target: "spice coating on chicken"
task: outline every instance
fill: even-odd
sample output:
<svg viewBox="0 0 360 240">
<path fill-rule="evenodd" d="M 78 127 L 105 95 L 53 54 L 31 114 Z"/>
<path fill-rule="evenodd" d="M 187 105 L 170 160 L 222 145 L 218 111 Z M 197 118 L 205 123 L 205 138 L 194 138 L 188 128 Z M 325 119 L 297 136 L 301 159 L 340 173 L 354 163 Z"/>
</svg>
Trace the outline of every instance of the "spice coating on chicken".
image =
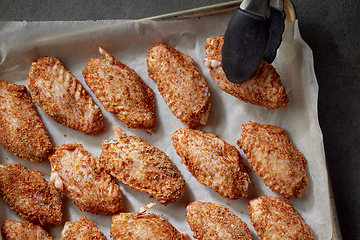
<svg viewBox="0 0 360 240">
<path fill-rule="evenodd" d="M 115 127 L 114 129 L 118 138 L 111 140 L 102 140 L 102 151 L 99 159 L 104 167 L 108 169 L 112 175 L 129 187 L 135 189 L 140 192 L 145 192 L 155 197 L 161 204 L 166 205 L 177 201 L 184 196 L 186 187 L 185 181 L 177 168 L 165 153 L 151 144 L 136 136 L 131 136 L 127 137 L 121 129 Z"/>
<path fill-rule="evenodd" d="M 243 221 L 231 211 L 227 208 L 222 205 L 217 204 L 208 202 L 193 201 L 186 206 L 187 214 L 187 221 L 190 227 L 194 234 L 194 238 L 201 240 L 233 239 L 234 240 L 251 240 L 252 236 L 251 232 L 244 221 Z"/>
<path fill-rule="evenodd" d="M 308 179 L 305 170 L 307 161 L 303 155 L 290 141 L 284 129 L 276 126 L 251 122 L 242 125 L 242 132 L 239 140 L 238 141 L 238 145 L 244 152 L 247 156 L 249 163 L 252 168 L 265 184 L 268 187 L 273 191 L 287 199 L 296 198 L 300 198 L 307 185 Z"/>
<path fill-rule="evenodd" d="M 245 102 L 260 106 L 266 107 L 272 109 L 286 108 L 289 101 L 289 99 L 286 93 L 285 88 L 282 84 L 280 77 L 273 66 L 265 61 L 260 65 L 253 77 L 238 84 L 233 83 L 228 80 L 221 66 L 221 52 L 224 39 L 224 35 L 219 35 L 221 36 L 208 38 L 205 45 L 205 49 L 206 55 L 203 61 L 206 67 L 209 68 L 211 77 L 216 83 L 220 89 L 233 96 Z"/>
<path fill-rule="evenodd" d="M 81 144 L 72 143 L 70 144 L 65 144 L 57 147 L 54 154 L 49 158 L 51 165 L 51 174 L 50 181 L 54 184 L 57 189 L 71 199 L 80 210 L 89 212 L 96 214 L 112 215 L 121 211 L 125 208 L 124 203 L 120 188 L 119 187 L 109 173 L 101 166 L 99 161 L 90 154 Z"/>
<path fill-rule="evenodd" d="M 135 71 L 123 63 L 115 59 L 113 55 L 104 50 L 103 48 L 99 47 L 99 52 L 107 58 L 91 58 L 82 73 L 87 84 L 103 105 L 105 109 L 115 115 L 117 119 L 125 123 L 127 127 L 138 129 L 149 129 L 149 130 L 155 126 L 157 120 L 155 110 L 155 103 L 153 90 L 145 83 Z"/>
<path fill-rule="evenodd" d="M 79 239 L 104 240 L 108 239 L 106 237 L 94 223 L 85 216 L 82 216 L 78 221 L 74 222 L 67 221 L 65 224 L 63 229 L 61 233 L 61 240 L 75 240 Z"/>
<path fill-rule="evenodd" d="M 249 169 L 242 163 L 242 159 L 238 150 L 233 146 L 229 144 L 212 133 L 207 133 L 200 130 L 186 128 L 182 128 L 173 133 L 172 138 L 173 145 L 177 153 L 181 157 L 182 162 L 196 179 L 202 184 L 211 188 L 223 197 L 230 199 L 238 199 L 243 197 L 247 197 L 249 184 L 250 184 Z"/>
<path fill-rule="evenodd" d="M 310 228 L 304 220 L 299 216 L 290 203 L 285 200 L 276 197 L 268 196 L 263 196 L 250 200 L 248 206 L 251 223 L 261 239 L 282 239 L 305 240 L 314 240 Z"/>
<path fill-rule="evenodd" d="M 207 83 L 191 57 L 178 51 L 172 47 L 159 43 L 150 48 L 148 52 L 147 65 L 148 75 L 156 82 L 158 90 L 171 111 L 179 119 L 190 127 L 194 127 L 199 124 L 206 125 L 211 104 L 209 100 L 210 96 L 209 88 Z"/>
<path fill-rule="evenodd" d="M 53 146 L 43 123 L 37 113 L 25 86 L 15 84 L 4 80 L 0 80 L 0 145 L 7 151 L 12 153 L 17 157 L 34 162 L 42 162 L 47 160 L 53 149 Z"/>
<path fill-rule="evenodd" d="M 7 219 L 6 219 L 4 223 L 1 228 L 1 232 L 2 238 L 4 240 L 16 240 L 20 239 L 33 240 L 53 240 L 52 236 L 45 230 L 42 226 L 36 225 L 28 221 L 15 221 Z"/>
<path fill-rule="evenodd" d="M 154 213 L 145 213 L 145 211 L 153 205 L 149 204 L 147 206 L 135 213 L 120 213 L 112 217 L 112 223 L 110 231 L 111 237 L 115 240 L 189 240 L 188 234 L 183 234 L 178 231 L 175 227 L 166 220 L 160 216 Z"/>
<path fill-rule="evenodd" d="M 19 163 L 6 163 L 4 164 L 0 164 L 0 193 L 13 211 L 21 217 L 36 224 L 46 225 L 47 224 L 60 224 L 63 216 L 62 209 L 62 201 L 60 192 L 50 183 L 45 180 L 41 172 L 36 169 L 29 169 Z"/>
<path fill-rule="evenodd" d="M 78 130 L 87 135 L 93 135 L 104 131 L 105 126 L 100 108 L 94 104 L 93 100 L 81 83 L 64 66 L 59 59 L 52 57 L 42 57 L 32 63 L 28 77 L 28 85 L 32 97 L 35 103 L 50 117 L 56 122 L 64 125 L 75 130 Z"/>
</svg>

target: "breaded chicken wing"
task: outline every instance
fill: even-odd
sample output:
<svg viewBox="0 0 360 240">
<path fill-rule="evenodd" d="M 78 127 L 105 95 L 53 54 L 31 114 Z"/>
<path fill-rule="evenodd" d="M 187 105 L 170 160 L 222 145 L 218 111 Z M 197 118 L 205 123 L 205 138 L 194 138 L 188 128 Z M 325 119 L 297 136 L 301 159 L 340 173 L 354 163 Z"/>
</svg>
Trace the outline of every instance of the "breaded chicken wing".
<svg viewBox="0 0 360 240">
<path fill-rule="evenodd" d="M 252 122 L 242 125 L 242 133 L 240 138 L 238 141 L 238 145 L 244 152 L 247 156 L 250 165 L 268 188 L 287 199 L 296 198 L 300 198 L 307 185 L 308 179 L 305 170 L 307 161 L 303 155 L 290 141 L 284 129 L 276 126 Z"/>
<path fill-rule="evenodd" d="M 120 128 L 114 127 L 114 129 L 118 138 L 113 140 L 102 140 L 102 151 L 99 159 L 103 165 L 109 170 L 111 174 L 126 185 L 138 191 L 147 193 L 155 197 L 161 204 L 166 205 L 177 201 L 184 196 L 186 187 L 185 181 L 176 167 L 166 154 L 151 144 L 136 136 L 132 136 L 126 137 L 126 135 Z"/>
<path fill-rule="evenodd" d="M 6 163 L 4 164 L 0 164 L 0 193 L 11 208 L 16 213 L 21 217 L 36 224 L 46 225 L 47 224 L 60 224 L 63 216 L 62 209 L 62 202 L 61 195 L 53 185 L 45 180 L 41 172 L 36 169 L 29 169 L 19 163 Z"/>
<path fill-rule="evenodd" d="M 93 100 L 81 83 L 63 65 L 58 58 L 51 57 L 42 57 L 32 63 L 28 77 L 28 86 L 34 102 L 51 118 L 58 123 L 62 124 L 75 130 L 79 130 L 87 135 L 97 134 L 105 130 L 105 126 L 100 108 L 94 104 Z"/>
<path fill-rule="evenodd" d="M 266 107 L 271 109 L 286 108 L 289 101 L 289 99 L 286 93 L 285 88 L 282 84 L 280 77 L 273 66 L 264 61 L 261 64 L 253 77 L 238 84 L 233 83 L 228 80 L 221 66 L 221 51 L 225 36 L 221 35 L 217 37 L 211 37 L 207 39 L 205 46 L 206 55 L 203 61 L 206 67 L 209 68 L 211 77 L 216 83 L 220 89 L 233 96 L 245 102 L 260 106 Z"/>
<path fill-rule="evenodd" d="M 148 204 L 147 206 L 141 209 L 135 213 L 120 213 L 112 217 L 112 223 L 110 231 L 111 237 L 115 240 L 181 240 L 188 240 L 189 238 L 188 234 L 183 234 L 178 231 L 174 226 L 160 216 L 154 213 L 146 213 L 144 212 L 154 204 Z"/>
<path fill-rule="evenodd" d="M 39 163 L 47 160 L 49 155 L 53 149 L 53 146 L 43 123 L 37 113 L 25 86 L 15 84 L 4 80 L 0 80 L 0 143 L 3 148 L 20 158 Z"/>
<path fill-rule="evenodd" d="M 85 239 L 94 240 L 104 240 L 108 239 L 106 237 L 94 223 L 85 216 L 82 216 L 78 221 L 74 222 L 67 221 L 65 224 L 63 229 L 61 233 L 61 240 L 75 240 L 82 239 L 87 240 Z"/>
<path fill-rule="evenodd" d="M 128 128 L 146 129 L 151 130 L 156 124 L 155 103 L 153 90 L 145 83 L 135 71 L 116 59 L 109 53 L 99 46 L 99 52 L 107 58 L 91 58 L 82 73 L 87 84 L 103 105 L 105 109 L 115 115 L 117 119 L 125 123 Z"/>
<path fill-rule="evenodd" d="M 249 168 L 242 163 L 242 159 L 238 150 L 233 146 L 222 140 L 212 133 L 206 133 L 199 130 L 186 128 L 182 128 L 173 133 L 172 138 L 173 145 L 177 153 L 181 157 L 183 165 L 184 163 L 190 173 L 202 184 L 211 188 L 224 198 L 235 199 L 247 197 L 250 178 L 248 174 Z"/>
<path fill-rule="evenodd" d="M 216 240 L 221 239 L 244 240 L 251 240 L 252 236 L 251 232 L 247 226 L 245 222 L 244 222 L 230 210 L 222 205 L 217 204 L 208 202 L 193 201 L 186 206 L 187 214 L 187 221 L 190 227 L 194 234 L 194 238 L 201 240 Z"/>
<path fill-rule="evenodd" d="M 262 239 L 282 239 L 305 240 L 314 240 L 310 228 L 304 220 L 299 216 L 290 203 L 285 200 L 276 197 L 268 196 L 262 196 L 249 201 L 248 208 L 250 213 L 250 217 L 251 223 L 254 227 L 258 235 Z"/>
<path fill-rule="evenodd" d="M 95 158 L 80 144 L 72 143 L 70 144 L 65 144 L 57 147 L 55 153 L 49 158 L 51 165 L 51 174 L 50 181 L 54 184 L 57 189 L 71 199 L 80 210 L 89 212 L 96 214 L 112 215 L 121 211 L 125 208 L 124 203 L 120 188 L 119 187 L 111 176 L 100 164 L 97 158 Z"/>
<path fill-rule="evenodd" d="M 45 230 L 42 226 L 36 225 L 28 221 L 15 221 L 7 219 L 6 219 L 4 223 L 1 228 L 1 232 L 2 238 L 4 240 L 17 240 L 21 239 L 25 240 L 53 240 L 52 236 Z"/>
<path fill-rule="evenodd" d="M 190 127 L 194 127 L 199 124 L 206 125 L 211 104 L 209 100 L 210 94 L 208 85 L 191 57 L 178 51 L 171 47 L 158 43 L 148 50 L 147 67 L 149 77 L 156 81 L 158 89 L 164 100 L 174 115 Z"/>
</svg>

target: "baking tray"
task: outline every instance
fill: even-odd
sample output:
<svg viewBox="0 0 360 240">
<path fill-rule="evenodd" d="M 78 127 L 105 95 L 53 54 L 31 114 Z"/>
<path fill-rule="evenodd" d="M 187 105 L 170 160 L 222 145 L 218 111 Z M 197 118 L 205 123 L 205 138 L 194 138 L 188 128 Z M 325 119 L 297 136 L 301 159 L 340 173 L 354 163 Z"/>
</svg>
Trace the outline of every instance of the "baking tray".
<svg viewBox="0 0 360 240">
<path fill-rule="evenodd" d="M 157 21 L 174 20 L 178 20 L 199 17 L 215 14 L 227 13 L 232 12 L 240 5 L 242 1 L 231 1 L 223 3 L 211 5 L 182 11 L 160 15 L 141 19 L 142 20 L 152 20 Z M 331 210 L 333 229 L 333 235 L 332 240 L 342 240 L 342 237 L 338 218 L 330 178 L 329 179 L 329 186 L 330 196 Z M 284 10 L 286 13 L 285 25 L 295 21 L 297 19 L 295 6 L 293 4 L 290 0 L 284 0 Z"/>
<path fill-rule="evenodd" d="M 233 1 L 219 4 L 211 5 L 203 7 L 177 12 L 147 18 L 139 19 L 145 21 L 150 20 L 157 21 L 161 21 L 182 20 L 186 19 L 197 18 L 211 15 L 226 14 L 231 13 L 234 9 L 240 5 L 241 1 Z M 331 183 L 329 181 L 329 190 L 330 194 L 331 210 L 333 229 L 332 240 L 342 240 L 335 207 L 333 195 L 331 187 Z M 290 1 L 285 1 L 285 10 L 287 14 L 286 25 L 296 20 L 296 16 L 295 9 L 293 5 Z M 61 41 L 61 34 L 59 36 L 53 39 L 44 39 L 48 42 L 55 41 Z M 98 31 L 99 29 L 94 28 L 92 31 Z M 16 44 L 11 47 L 16 48 Z"/>
</svg>

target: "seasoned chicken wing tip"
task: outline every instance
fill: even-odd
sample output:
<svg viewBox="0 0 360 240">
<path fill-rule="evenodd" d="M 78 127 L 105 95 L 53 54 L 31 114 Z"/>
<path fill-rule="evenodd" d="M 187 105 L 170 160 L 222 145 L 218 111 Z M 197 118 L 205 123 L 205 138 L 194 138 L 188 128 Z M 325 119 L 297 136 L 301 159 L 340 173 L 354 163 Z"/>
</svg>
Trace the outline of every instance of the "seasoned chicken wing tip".
<svg viewBox="0 0 360 240">
<path fill-rule="evenodd" d="M 99 45 L 99 53 L 105 56 L 108 61 L 112 64 L 114 64 L 115 59 L 114 56 L 101 47 Z"/>
<path fill-rule="evenodd" d="M 156 205 L 156 203 L 149 203 L 145 206 L 140 208 L 136 213 L 138 214 L 142 214 L 144 213 L 149 209 Z"/>
<path fill-rule="evenodd" d="M 114 132 L 118 139 L 119 138 L 124 138 L 126 137 L 126 133 L 121 128 L 117 126 L 114 126 L 113 129 Z"/>
</svg>

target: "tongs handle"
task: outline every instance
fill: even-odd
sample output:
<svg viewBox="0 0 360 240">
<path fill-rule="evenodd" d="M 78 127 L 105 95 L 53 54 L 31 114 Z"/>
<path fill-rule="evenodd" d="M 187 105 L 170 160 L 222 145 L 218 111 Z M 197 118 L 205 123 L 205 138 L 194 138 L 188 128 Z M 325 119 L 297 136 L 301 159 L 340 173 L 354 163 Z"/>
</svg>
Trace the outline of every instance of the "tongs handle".
<svg viewBox="0 0 360 240">
<path fill-rule="evenodd" d="M 265 16 L 261 16 L 244 10 L 240 8 L 236 8 L 233 15 L 230 20 L 224 35 L 224 43 L 222 47 L 222 67 L 228 80 L 234 83 L 239 83 L 252 77 L 257 69 L 260 65 L 267 50 L 267 45 L 270 35 L 270 30 L 271 23 L 270 19 Z"/>
<path fill-rule="evenodd" d="M 282 35 L 284 31 L 285 27 L 285 19 L 286 15 L 284 10 L 271 6 L 270 7 L 271 25 L 270 30 L 271 34 L 269 39 L 267 52 L 265 54 L 263 58 L 266 61 L 271 64 L 274 60 L 276 56 L 277 50 L 279 47 L 281 43 L 282 39 Z"/>
<path fill-rule="evenodd" d="M 244 0 L 239 8 L 235 9 L 234 13 L 228 24 L 224 37 L 224 43 L 222 49 L 222 67 L 228 80 L 234 83 L 239 83 L 252 77 L 264 59 L 271 63 L 275 58 L 277 49 L 281 42 L 284 25 L 285 12 L 278 9 L 278 6 L 270 8 L 270 0 Z M 281 2 L 284 0 L 277 0 L 274 2 Z"/>
</svg>

